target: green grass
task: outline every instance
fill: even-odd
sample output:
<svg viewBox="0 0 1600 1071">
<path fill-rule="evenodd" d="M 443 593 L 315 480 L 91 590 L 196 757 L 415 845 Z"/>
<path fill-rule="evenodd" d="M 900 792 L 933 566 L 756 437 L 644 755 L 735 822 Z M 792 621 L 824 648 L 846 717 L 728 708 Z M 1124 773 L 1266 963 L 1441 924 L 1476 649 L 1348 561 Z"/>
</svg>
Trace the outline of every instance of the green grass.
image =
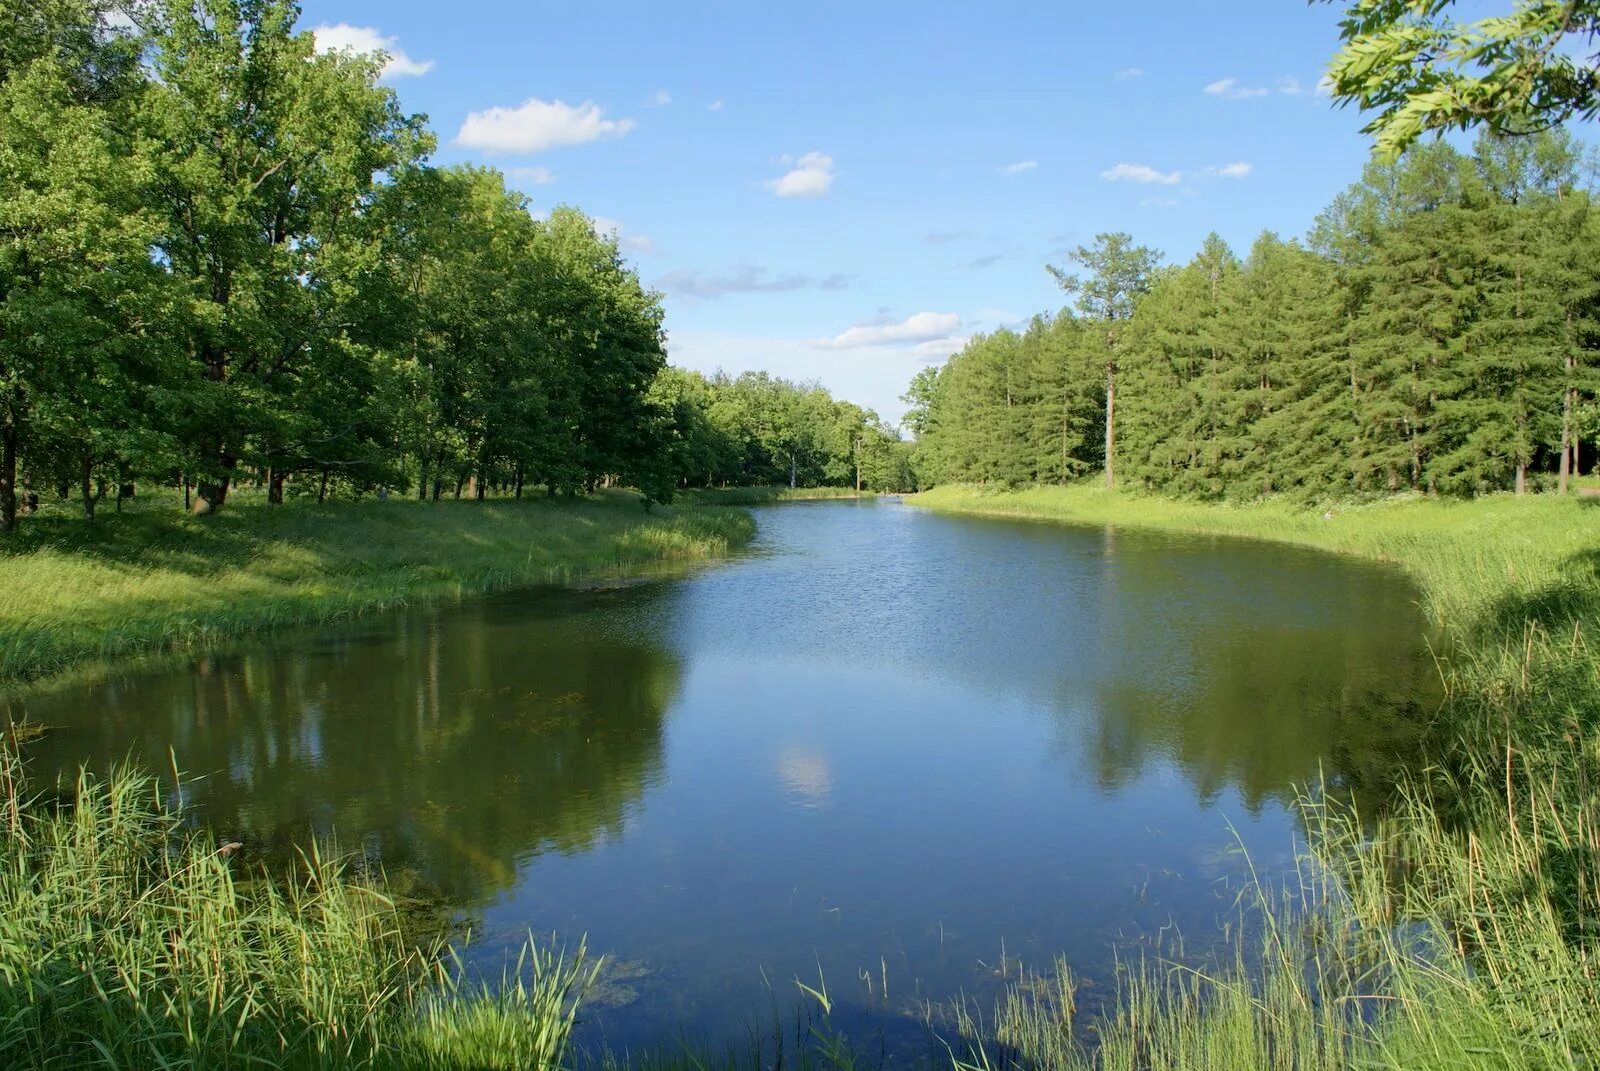
<svg viewBox="0 0 1600 1071">
<path fill-rule="evenodd" d="M 1223 507 L 1073 487 L 996 494 L 961 488 L 938 489 L 914 500 L 933 509 L 1272 539 L 1396 562 L 1418 580 L 1429 615 L 1455 640 L 1440 657 L 1447 695 L 1430 734 L 1428 758 L 1380 816 L 1355 814 L 1343 801 L 1309 792 L 1302 805 L 1308 841 L 1298 874 L 1284 883 L 1260 882 L 1250 891 L 1247 932 L 1230 961 L 1200 965 L 1152 958 L 1126 965 L 1111 1010 L 1086 1022 L 1076 1013 L 1069 967 L 1020 980 L 991 1013 L 959 1007 L 960 1066 L 1054 1068 L 1560 1068 L 1600 1066 L 1600 660 L 1590 638 L 1600 619 L 1600 509 L 1568 499 L 1498 496 L 1472 501 L 1402 499 L 1315 510 L 1272 502 Z"/>
<path fill-rule="evenodd" d="M 418 941 L 402 923 L 402 915 L 378 887 L 357 881 L 314 852 L 291 878 L 270 878 L 234 864 L 231 848 L 184 830 L 148 776 L 123 768 L 103 781 L 84 775 L 69 799 L 56 805 L 33 798 L 14 743 L 0 744 L 0 1066 L 19 1068 L 355 1068 L 403 1071 L 557 1068 L 565 1061 L 576 1009 L 598 966 L 531 941 L 494 986 L 468 980 L 439 939 Z"/>
<path fill-rule="evenodd" d="M 151 502 L 119 515 L 104 509 L 93 527 L 66 513 L 26 518 L 0 557 L 0 684 L 34 680 L 86 663 L 101 663 L 133 655 L 196 649 L 257 632 L 323 623 L 388 609 L 435 603 L 500 590 L 585 579 L 636 575 L 727 554 L 753 536 L 753 521 L 741 510 L 656 507 L 647 513 L 633 495 L 619 492 L 576 501 L 514 500 L 419 502 L 399 499 L 315 504 L 296 502 L 276 507 L 241 497 L 218 514 L 197 518 Z"/>
</svg>

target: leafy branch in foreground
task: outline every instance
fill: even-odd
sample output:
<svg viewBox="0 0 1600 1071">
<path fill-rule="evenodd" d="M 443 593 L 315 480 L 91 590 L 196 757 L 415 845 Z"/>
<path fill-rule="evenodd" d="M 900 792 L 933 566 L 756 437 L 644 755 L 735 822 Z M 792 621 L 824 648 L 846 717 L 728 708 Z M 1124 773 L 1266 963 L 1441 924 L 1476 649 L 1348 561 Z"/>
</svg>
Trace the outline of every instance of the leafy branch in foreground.
<svg viewBox="0 0 1600 1071">
<path fill-rule="evenodd" d="M 1584 55 L 1600 33 L 1600 3 L 1590 0 L 1519 0 L 1511 13 L 1467 21 L 1452 17 L 1453 0 L 1354 0 L 1339 25 L 1343 46 L 1328 68 L 1328 83 L 1335 101 L 1378 113 L 1364 129 L 1375 136 L 1379 156 L 1391 161 L 1423 134 L 1484 125 L 1501 136 L 1545 130 L 1573 117 L 1592 120 L 1600 109 L 1600 51 Z"/>
</svg>

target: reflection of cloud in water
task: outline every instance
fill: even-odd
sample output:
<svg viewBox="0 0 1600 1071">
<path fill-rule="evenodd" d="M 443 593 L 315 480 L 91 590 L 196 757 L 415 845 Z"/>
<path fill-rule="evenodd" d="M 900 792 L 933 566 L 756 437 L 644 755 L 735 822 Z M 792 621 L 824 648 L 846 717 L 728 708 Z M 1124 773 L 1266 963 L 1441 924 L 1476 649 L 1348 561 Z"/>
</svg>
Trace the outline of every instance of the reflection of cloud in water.
<svg viewBox="0 0 1600 1071">
<path fill-rule="evenodd" d="M 826 759 L 818 752 L 804 747 L 789 745 L 781 751 L 778 760 L 778 774 L 785 787 L 802 806 L 817 807 L 827 804 L 831 789 L 831 776 Z"/>
</svg>

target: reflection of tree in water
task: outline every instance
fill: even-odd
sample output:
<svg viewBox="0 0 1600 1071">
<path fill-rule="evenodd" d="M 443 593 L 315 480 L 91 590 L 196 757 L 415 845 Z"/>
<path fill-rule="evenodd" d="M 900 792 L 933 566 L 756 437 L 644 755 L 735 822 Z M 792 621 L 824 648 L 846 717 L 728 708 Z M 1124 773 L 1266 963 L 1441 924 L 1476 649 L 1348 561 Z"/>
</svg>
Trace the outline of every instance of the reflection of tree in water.
<svg viewBox="0 0 1600 1071">
<path fill-rule="evenodd" d="M 579 852 L 621 832 L 628 809 L 660 771 L 663 716 L 679 685 L 680 668 L 668 653 L 641 643 L 594 635 L 581 617 L 507 620 L 502 608 L 483 607 L 452 614 L 398 618 L 389 634 L 337 640 L 311 653 L 267 651 L 198 660 L 192 673 L 155 675 L 81 694 L 30 702 L 28 715 L 55 728 L 34 755 L 42 776 L 133 754 L 164 767 L 169 746 L 183 769 L 195 775 L 186 796 L 222 834 L 240 838 L 254 852 L 281 854 L 315 835 L 389 869 L 411 869 L 422 882 L 458 903 L 479 903 L 513 883 L 517 862 L 537 852 Z"/>
<path fill-rule="evenodd" d="M 1297 790 L 1321 778 L 1374 801 L 1410 753 L 1437 689 L 1437 675 L 1425 656 L 1412 656 L 1344 631 L 1331 631 L 1310 644 L 1304 635 L 1263 628 L 1234 639 L 1250 655 L 1208 657 L 1185 684 L 1182 694 L 1127 683 L 1097 693 L 1089 745 L 1100 784 L 1117 789 L 1136 779 L 1152 759 L 1170 760 L 1184 773 L 1202 799 L 1210 799 L 1231 785 L 1253 811 L 1269 800 L 1291 803 Z"/>
<path fill-rule="evenodd" d="M 1232 786 L 1253 811 L 1269 800 L 1289 804 L 1298 790 L 1322 778 L 1368 804 L 1380 804 L 1398 766 L 1411 759 L 1419 735 L 1439 696 L 1438 672 L 1423 642 L 1425 625 L 1408 584 L 1394 576 L 1359 573 L 1344 563 L 1261 553 L 1250 544 L 1222 543 L 1208 548 L 1202 570 L 1184 570 L 1177 554 L 1122 559 L 1104 575 L 1097 630 L 1101 658 L 1123 664 L 1123 671 L 1106 673 L 1083 696 L 1092 712 L 1083 749 L 1102 787 L 1116 790 L 1134 781 L 1153 759 L 1173 762 L 1204 800 Z M 1113 535 L 1107 534 L 1107 557 L 1114 555 Z M 1139 671 L 1127 672 L 1128 661 L 1139 662 Z"/>
</svg>

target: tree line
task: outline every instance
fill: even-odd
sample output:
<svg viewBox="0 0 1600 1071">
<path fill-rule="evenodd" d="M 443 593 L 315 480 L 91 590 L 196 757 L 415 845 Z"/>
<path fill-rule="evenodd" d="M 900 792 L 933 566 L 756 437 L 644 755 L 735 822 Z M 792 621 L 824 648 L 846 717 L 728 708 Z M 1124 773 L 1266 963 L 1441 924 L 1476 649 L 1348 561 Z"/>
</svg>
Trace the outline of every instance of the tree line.
<svg viewBox="0 0 1600 1071">
<path fill-rule="evenodd" d="M 87 515 L 113 490 L 119 503 L 141 480 L 179 486 L 198 512 L 218 509 L 241 480 L 262 486 L 273 503 L 288 494 L 404 490 L 424 498 L 538 486 L 555 495 L 621 482 L 661 501 L 682 485 L 755 480 L 852 483 L 859 456 L 866 486 L 885 486 L 895 433 L 873 414 L 781 380 L 709 380 L 667 369 L 661 300 L 620 256 L 617 240 L 572 207 L 538 218 L 495 169 L 428 164 L 435 140 L 422 116 L 403 113 L 393 91 L 379 84 L 384 57 L 319 51 L 292 0 L 0 0 L 0 527 L 9 530 L 40 493 L 79 494 Z"/>
<path fill-rule="evenodd" d="M 1526 137 L 1481 136 L 1468 153 L 1442 141 L 1415 145 L 1395 162 L 1376 161 L 1319 216 L 1304 242 L 1262 233 L 1242 260 L 1214 233 L 1188 265 L 1172 266 L 1125 234 L 1103 234 L 1071 255 L 1079 274 L 1050 268 L 1076 300 L 1071 310 L 977 337 L 942 366 L 919 373 L 906 395 L 920 482 L 1056 483 L 1101 470 L 1105 481 L 1196 495 L 1387 493 L 1404 489 L 1472 494 L 1550 481 L 1564 494 L 1578 467 L 1580 442 L 1600 434 L 1595 403 L 1600 337 L 1600 228 L 1580 146 L 1560 129 Z"/>
</svg>

